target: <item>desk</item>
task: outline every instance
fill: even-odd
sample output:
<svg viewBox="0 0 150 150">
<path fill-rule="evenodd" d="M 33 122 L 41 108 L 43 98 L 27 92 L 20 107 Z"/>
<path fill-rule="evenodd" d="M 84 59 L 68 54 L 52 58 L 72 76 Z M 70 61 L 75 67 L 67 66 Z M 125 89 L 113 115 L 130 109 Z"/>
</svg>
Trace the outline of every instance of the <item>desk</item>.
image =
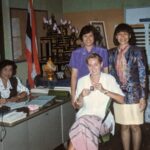
<svg viewBox="0 0 150 150">
<path fill-rule="evenodd" d="M 48 106 L 42 109 L 37 112 L 30 115 L 24 119 L 18 121 L 11 124 L 5 124 L 5 128 L 7 132 L 6 136 L 2 142 L 0 142 L 0 150 L 52 150 L 56 147 L 65 142 L 69 139 L 68 135 L 70 127 L 74 121 L 75 117 L 75 112 L 73 109 L 69 100 L 66 100 L 61 102 L 57 102 L 50 106 Z M 0 133 L 0 137 L 2 136 L 3 132 Z M 2 123 L 0 127 L 2 130 Z"/>
</svg>

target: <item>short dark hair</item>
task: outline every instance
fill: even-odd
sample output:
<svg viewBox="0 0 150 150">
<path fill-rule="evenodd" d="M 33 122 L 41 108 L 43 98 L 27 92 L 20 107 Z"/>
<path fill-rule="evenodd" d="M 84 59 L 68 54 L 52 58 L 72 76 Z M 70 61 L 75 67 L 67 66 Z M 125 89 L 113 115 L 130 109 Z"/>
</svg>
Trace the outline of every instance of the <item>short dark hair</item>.
<svg viewBox="0 0 150 150">
<path fill-rule="evenodd" d="M 85 25 L 81 30 L 79 36 L 79 37 L 82 42 L 83 38 L 83 34 L 84 35 L 88 33 L 92 32 L 94 36 L 94 42 L 96 40 L 97 32 L 96 28 L 94 26 L 90 25 Z"/>
<path fill-rule="evenodd" d="M 125 23 L 122 23 L 118 25 L 115 29 L 113 37 L 113 41 L 116 46 L 120 45 L 119 44 L 118 40 L 116 39 L 116 35 L 120 32 L 126 32 L 130 35 L 129 44 L 131 45 L 135 45 L 136 43 L 135 35 L 133 30 L 131 26 Z"/>
<path fill-rule="evenodd" d="M 12 74 L 13 75 L 17 74 L 16 73 L 17 66 L 14 61 L 10 60 L 2 60 L 4 61 L 0 61 L 0 73 L 4 67 L 8 66 L 12 66 L 13 71 Z"/>
<path fill-rule="evenodd" d="M 95 53 L 93 53 L 89 55 L 86 59 L 86 63 L 88 64 L 88 60 L 92 58 L 98 59 L 99 63 L 102 63 L 103 59 L 102 58 L 99 54 Z"/>
</svg>

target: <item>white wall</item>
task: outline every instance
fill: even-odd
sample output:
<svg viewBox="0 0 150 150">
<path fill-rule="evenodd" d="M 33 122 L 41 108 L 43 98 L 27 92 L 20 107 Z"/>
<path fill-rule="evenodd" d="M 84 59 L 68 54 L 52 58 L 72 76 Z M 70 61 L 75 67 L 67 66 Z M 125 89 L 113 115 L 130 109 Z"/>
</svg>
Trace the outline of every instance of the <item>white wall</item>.
<svg viewBox="0 0 150 150">
<path fill-rule="evenodd" d="M 126 23 L 131 24 L 143 24 L 144 26 L 144 28 L 143 29 L 136 29 L 137 33 L 138 31 L 139 30 L 139 32 L 142 32 L 140 33 L 144 32 L 144 35 L 141 36 L 144 36 L 144 44 L 146 51 L 148 60 L 149 68 L 150 70 L 150 7 L 146 7 L 144 8 L 130 8 L 125 10 L 125 17 Z M 149 21 L 147 22 L 140 22 L 140 19 L 146 19 L 144 18 L 149 18 Z"/>
<path fill-rule="evenodd" d="M 147 7 L 143 8 L 129 8 L 125 9 L 125 19 L 126 23 L 131 24 L 136 24 L 140 23 L 139 19 L 144 18 L 150 18 L 150 7 Z"/>
</svg>

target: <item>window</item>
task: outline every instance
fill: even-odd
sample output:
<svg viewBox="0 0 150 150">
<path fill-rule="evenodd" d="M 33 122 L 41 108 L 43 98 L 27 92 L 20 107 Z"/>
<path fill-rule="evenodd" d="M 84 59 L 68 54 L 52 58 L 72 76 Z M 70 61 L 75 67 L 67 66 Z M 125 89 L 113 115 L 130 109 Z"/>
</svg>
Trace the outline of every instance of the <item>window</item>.
<svg viewBox="0 0 150 150">
<path fill-rule="evenodd" d="M 137 46 L 142 47 L 144 47 L 146 50 L 148 60 L 149 68 L 150 66 L 150 23 L 146 23 L 142 24 L 130 25 L 132 26 L 135 33 Z"/>
</svg>

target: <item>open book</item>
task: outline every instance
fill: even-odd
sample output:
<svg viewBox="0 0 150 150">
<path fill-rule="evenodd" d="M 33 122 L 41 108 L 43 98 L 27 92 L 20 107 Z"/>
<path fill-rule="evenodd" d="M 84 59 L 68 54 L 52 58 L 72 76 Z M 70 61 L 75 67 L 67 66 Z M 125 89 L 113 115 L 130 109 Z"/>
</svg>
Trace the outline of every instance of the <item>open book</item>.
<svg viewBox="0 0 150 150">
<path fill-rule="evenodd" d="M 50 102 L 54 101 L 55 100 L 55 96 L 41 95 L 42 96 L 37 96 L 39 97 L 32 99 L 34 100 L 29 101 L 29 100 L 21 102 L 9 102 L 3 105 L 8 107 L 11 109 L 9 110 L 14 110 L 18 108 L 27 107 L 29 105 L 39 105 L 37 106 L 41 107 L 45 105 Z"/>
<path fill-rule="evenodd" d="M 27 114 L 23 112 L 11 111 L 13 112 L 10 112 L 2 116 L 1 114 L 0 118 L 0 122 L 8 123 L 12 123 L 24 118 L 28 115 Z"/>
<path fill-rule="evenodd" d="M 30 101 L 26 104 L 27 106 L 30 105 L 38 105 L 39 107 L 43 107 L 45 105 L 50 102 L 53 102 L 55 100 L 55 96 L 42 95 Z"/>
</svg>

